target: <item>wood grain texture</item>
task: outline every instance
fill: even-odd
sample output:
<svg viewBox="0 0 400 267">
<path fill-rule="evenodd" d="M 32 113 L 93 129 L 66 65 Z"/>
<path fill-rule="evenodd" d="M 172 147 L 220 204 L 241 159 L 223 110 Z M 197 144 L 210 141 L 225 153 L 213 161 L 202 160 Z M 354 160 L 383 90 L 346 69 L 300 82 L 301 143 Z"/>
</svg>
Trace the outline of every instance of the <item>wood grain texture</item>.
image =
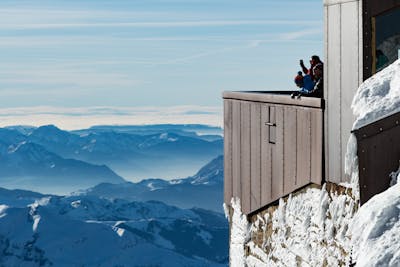
<svg viewBox="0 0 400 267">
<path fill-rule="evenodd" d="M 276 130 L 276 142 L 273 146 L 272 151 L 272 199 L 275 200 L 280 198 L 284 193 L 284 146 L 283 148 L 284 140 L 284 115 L 283 117 L 284 112 L 282 106 L 275 106 Z"/>
<path fill-rule="evenodd" d="M 284 176 L 285 192 L 291 192 L 296 189 L 297 183 L 297 115 L 296 108 L 290 107 L 285 107 L 284 110 L 284 163 Z"/>
<path fill-rule="evenodd" d="M 252 103 L 251 108 L 251 170 L 251 210 L 253 211 L 261 207 L 261 143 L 262 135 L 261 130 L 262 126 L 261 115 L 261 104 L 257 103 Z"/>
<path fill-rule="evenodd" d="M 232 192 L 232 178 L 233 180 L 232 173 L 232 100 L 224 100 L 224 200 L 225 204 L 230 205 L 230 202 L 233 195 Z"/>
<path fill-rule="evenodd" d="M 322 110 L 312 110 L 311 113 L 311 182 L 317 184 L 321 185 L 322 181 L 323 161 L 323 114 Z"/>
<path fill-rule="evenodd" d="M 251 124 L 250 126 L 251 118 L 251 106 L 249 102 L 242 101 L 241 106 L 241 150 L 241 173 L 240 177 L 241 181 L 241 197 L 242 211 L 246 214 L 250 213 L 251 209 L 250 198 L 251 200 L 251 145 L 250 141 L 251 135 Z"/>
<path fill-rule="evenodd" d="M 297 186 L 303 186 L 309 183 L 311 179 L 311 120 L 310 111 L 305 109 L 297 109 L 297 140 L 298 138 L 297 147 Z"/>
<path fill-rule="evenodd" d="M 241 119 L 241 101 L 232 101 L 232 141 L 232 177 L 233 175 L 232 183 L 233 193 L 232 191 L 234 197 L 241 197 L 241 182 L 240 178 L 241 172 L 241 125 L 240 127 Z"/>
<path fill-rule="evenodd" d="M 269 131 L 268 126 L 265 125 L 266 122 L 269 122 L 269 105 L 262 104 L 261 109 L 261 136 L 262 134 L 261 141 L 261 205 L 264 206 L 270 203 L 272 196 L 272 146 L 269 142 Z"/>
</svg>

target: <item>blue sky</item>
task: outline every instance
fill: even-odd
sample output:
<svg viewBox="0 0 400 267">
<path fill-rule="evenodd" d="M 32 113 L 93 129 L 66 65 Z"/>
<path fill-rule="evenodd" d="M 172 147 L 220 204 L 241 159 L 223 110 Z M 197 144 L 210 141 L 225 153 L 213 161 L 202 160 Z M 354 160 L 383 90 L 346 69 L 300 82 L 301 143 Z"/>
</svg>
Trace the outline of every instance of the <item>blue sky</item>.
<svg viewBox="0 0 400 267">
<path fill-rule="evenodd" d="M 122 0 L 14 1 L 2 0 L 0 4 L 0 91 L 2 108 L 46 106 L 59 107 L 93 107 L 97 106 L 120 107 L 160 106 L 164 107 L 188 105 L 201 106 L 222 106 L 221 92 L 225 90 L 283 90 L 294 89 L 293 79 L 298 69 L 298 59 L 303 58 L 307 60 L 311 54 L 323 54 L 323 16 L 322 1 L 314 0 L 303 1 L 289 0 L 270 1 L 248 0 L 142 0 L 132 1 Z"/>
</svg>

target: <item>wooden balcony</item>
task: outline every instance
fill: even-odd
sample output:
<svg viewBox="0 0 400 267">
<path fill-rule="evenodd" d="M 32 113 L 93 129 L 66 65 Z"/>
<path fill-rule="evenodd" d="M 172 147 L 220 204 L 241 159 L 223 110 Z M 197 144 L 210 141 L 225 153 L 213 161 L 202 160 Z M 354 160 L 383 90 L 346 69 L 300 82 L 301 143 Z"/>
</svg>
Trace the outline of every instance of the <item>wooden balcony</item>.
<svg viewBox="0 0 400 267">
<path fill-rule="evenodd" d="M 323 99 L 307 97 L 303 97 L 299 99 L 292 99 L 288 93 L 282 92 L 224 92 L 224 171 L 225 175 L 224 190 L 224 201 L 228 206 L 232 197 L 239 197 L 241 200 L 243 213 L 249 214 L 311 183 L 321 184 L 323 177 L 323 115 L 324 103 Z"/>
</svg>

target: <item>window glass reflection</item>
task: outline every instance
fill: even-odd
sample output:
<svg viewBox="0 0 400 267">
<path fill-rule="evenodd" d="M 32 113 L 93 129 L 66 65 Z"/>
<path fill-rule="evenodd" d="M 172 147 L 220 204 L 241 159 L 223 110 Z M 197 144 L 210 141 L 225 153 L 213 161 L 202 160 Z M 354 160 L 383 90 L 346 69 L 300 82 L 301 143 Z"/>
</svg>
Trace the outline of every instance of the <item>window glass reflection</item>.
<svg viewBox="0 0 400 267">
<path fill-rule="evenodd" d="M 375 50 L 375 72 L 379 71 L 381 70 L 395 61 L 399 58 L 400 40 L 400 7 L 390 11 L 376 17 L 375 18 L 375 46 L 373 46 Z"/>
</svg>

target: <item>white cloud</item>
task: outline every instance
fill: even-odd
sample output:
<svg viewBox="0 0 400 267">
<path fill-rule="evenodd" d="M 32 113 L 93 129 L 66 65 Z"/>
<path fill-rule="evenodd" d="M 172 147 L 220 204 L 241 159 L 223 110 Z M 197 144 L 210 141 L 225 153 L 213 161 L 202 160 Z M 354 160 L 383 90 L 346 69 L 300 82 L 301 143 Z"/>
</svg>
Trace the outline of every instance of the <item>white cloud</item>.
<svg viewBox="0 0 400 267">
<path fill-rule="evenodd" d="M 285 33 L 280 34 L 280 38 L 283 40 L 296 40 L 305 37 L 309 36 L 322 34 L 322 28 L 318 27 L 320 28 L 312 28 L 296 31 Z"/>
<path fill-rule="evenodd" d="M 129 125 L 162 124 L 168 123 L 177 124 L 203 124 L 217 126 L 222 126 L 222 107 L 204 106 L 183 106 L 161 107 L 99 107 L 77 108 L 55 107 L 40 106 L 36 107 L 30 107 L 10 108 L 0 109 L 0 127 L 15 125 L 26 125 L 39 126 L 43 125 L 54 124 L 63 129 L 70 130 L 87 128 L 94 125 Z"/>
<path fill-rule="evenodd" d="M 317 25 L 321 24 L 321 21 L 313 20 L 212 20 L 197 21 L 185 21 L 141 22 L 101 22 L 79 23 L 17 23 L 1 24 L 0 29 L 7 30 L 46 29 L 79 28 L 95 28 L 116 27 L 123 28 L 121 27 L 134 28 L 160 28 L 183 27 L 211 27 L 234 26 L 244 26 L 267 25 Z"/>
<path fill-rule="evenodd" d="M 12 84 L 13 86 L 20 85 L 36 86 L 38 89 L 41 86 L 54 86 L 57 88 L 62 88 L 66 87 L 73 88 L 100 88 L 130 88 L 146 83 L 143 81 L 137 80 L 127 74 L 115 72 L 109 72 L 99 71 L 95 69 L 90 70 L 90 69 L 67 67 L 59 65 L 54 65 L 50 67 L 41 67 L 36 65 L 28 69 L 18 68 L 18 65 L 15 69 L 0 70 L 0 84 Z"/>
</svg>

